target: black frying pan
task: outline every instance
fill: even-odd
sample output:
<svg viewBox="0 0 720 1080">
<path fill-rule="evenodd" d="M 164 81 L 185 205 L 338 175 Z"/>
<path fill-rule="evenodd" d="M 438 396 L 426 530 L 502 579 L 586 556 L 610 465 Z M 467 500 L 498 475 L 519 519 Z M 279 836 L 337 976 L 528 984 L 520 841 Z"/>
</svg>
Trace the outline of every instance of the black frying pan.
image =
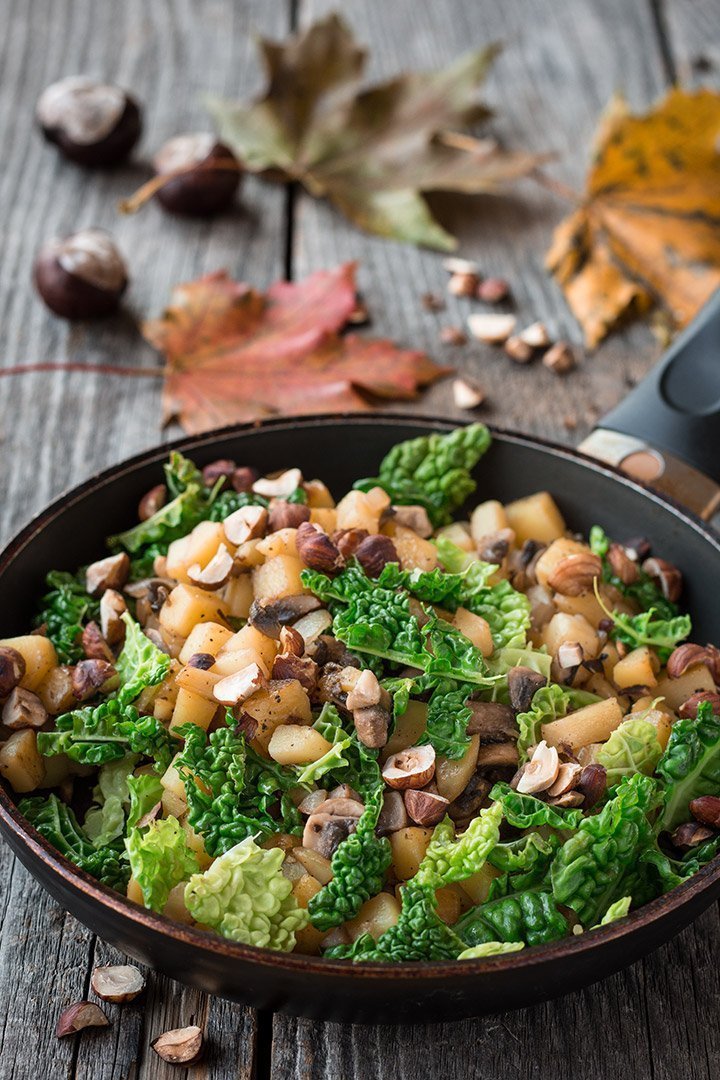
<svg viewBox="0 0 720 1080">
<path fill-rule="evenodd" d="M 106 940 L 132 956 L 200 989 L 261 1007 L 324 1019 L 384 1022 L 453 1020 L 525 1005 L 576 989 L 618 971 L 680 931 L 720 895 L 720 857 L 681 887 L 607 928 L 517 954 L 480 961 L 391 965 L 343 963 L 246 947 L 178 924 L 143 909 L 98 884 L 61 857 L 19 816 L 7 791 L 0 789 L 0 829 L 23 863 L 64 907 Z M 477 468 L 478 497 L 507 501 L 543 488 L 552 491 L 571 528 L 586 532 L 595 522 L 620 539 L 638 535 L 650 536 L 657 551 L 684 570 L 686 583 L 685 603 L 693 615 L 695 640 L 720 642 L 720 611 L 713 586 L 720 578 L 720 539 L 695 516 L 615 470 L 561 447 L 513 433 L 496 431 L 492 448 Z M 128 526 L 140 496 L 156 483 L 168 446 L 143 454 L 92 479 L 60 499 L 21 532 L 0 557 L 0 637 L 25 631 L 48 568 L 73 568 L 98 556 L 107 535 Z M 374 473 L 382 456 L 398 441 L 430 431 L 448 431 L 455 423 L 386 415 L 374 416 L 313 417 L 246 426 L 179 441 L 174 445 L 203 465 L 216 458 L 231 458 L 269 471 L 298 464 L 306 476 L 320 476 L 340 495 L 358 477 Z M 663 462 L 664 480 L 699 476 L 698 466 L 720 479 L 719 376 L 708 370 L 710 391 L 696 399 L 705 416 L 715 385 L 714 414 L 706 439 L 684 444 L 682 433 L 694 425 L 688 410 L 673 416 L 672 431 L 655 462 Z M 626 454 L 636 455 L 653 433 L 647 410 L 674 408 L 657 376 L 674 365 L 690 364 L 694 337 L 686 335 L 653 377 L 649 406 L 646 387 L 634 392 L 644 400 L 639 418 L 626 405 L 619 422 L 605 421 L 622 434 L 609 440 L 617 458 L 621 440 L 639 431 L 639 439 L 624 443 Z M 695 479 L 692 488 L 697 505 L 709 512 L 718 489 L 707 480 Z M 698 325 L 707 345 L 707 326 L 714 327 L 715 371 L 719 371 L 718 326 L 706 313 Z M 679 461 L 686 452 L 691 468 Z"/>
</svg>

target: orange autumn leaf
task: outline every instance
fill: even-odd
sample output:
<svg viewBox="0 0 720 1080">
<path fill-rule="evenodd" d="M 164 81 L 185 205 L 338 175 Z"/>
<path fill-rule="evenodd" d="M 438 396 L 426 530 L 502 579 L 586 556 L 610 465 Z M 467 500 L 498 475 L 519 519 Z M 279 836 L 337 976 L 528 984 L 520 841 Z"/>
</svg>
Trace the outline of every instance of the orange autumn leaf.
<svg viewBox="0 0 720 1080">
<path fill-rule="evenodd" d="M 657 303 L 665 309 L 677 327 L 687 324 L 720 283 L 720 94 L 709 90 L 690 92 L 673 88 L 655 108 L 642 116 L 631 115 L 623 99 L 616 98 L 604 115 L 596 135 L 595 154 L 581 205 L 557 227 L 546 263 L 563 288 L 570 307 L 583 328 L 588 346 L 596 346 L 619 322 Z"/>
<path fill-rule="evenodd" d="M 339 334 L 356 304 L 355 264 L 348 263 L 333 270 L 316 272 L 301 282 L 277 282 L 264 294 L 219 272 L 174 288 L 171 305 L 160 318 L 143 324 L 144 337 L 166 356 L 166 375 L 163 393 L 163 422 L 177 418 L 187 433 L 198 433 L 218 426 L 276 415 L 366 410 L 370 405 L 365 395 L 391 399 L 411 399 L 420 389 L 450 371 L 433 363 L 422 351 L 402 349 L 389 340 Z"/>
</svg>

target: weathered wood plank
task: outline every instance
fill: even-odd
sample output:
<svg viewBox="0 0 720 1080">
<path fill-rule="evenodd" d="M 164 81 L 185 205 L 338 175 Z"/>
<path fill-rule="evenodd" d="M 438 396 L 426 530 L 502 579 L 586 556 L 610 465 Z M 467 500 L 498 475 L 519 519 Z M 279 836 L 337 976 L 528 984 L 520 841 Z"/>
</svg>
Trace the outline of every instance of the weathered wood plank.
<svg viewBox="0 0 720 1080">
<path fill-rule="evenodd" d="M 0 364 L 65 360 L 153 365 L 158 360 L 139 338 L 135 320 L 161 311 L 175 283 L 224 266 L 263 285 L 283 274 L 286 225 L 284 193 L 249 179 L 236 211 L 208 223 L 170 218 L 153 204 L 135 218 L 121 218 L 115 204 L 149 175 L 145 162 L 162 140 L 183 130 L 201 130 L 208 125 L 200 99 L 203 92 L 244 95 L 258 82 L 253 32 L 284 36 L 289 26 L 290 0 L 267 5 L 259 1 L 206 0 L 200 5 L 181 0 L 116 4 L 77 0 L 49 5 L 40 0 L 0 0 L 0 135 L 5 153 L 0 179 L 3 213 L 0 217 Z M 136 1006 L 110 1007 L 113 1031 L 56 1042 L 53 1026 L 61 1007 L 84 996 L 95 951 L 94 937 L 58 908 L 0 844 L 0 989 L 3 1005 L 0 1027 L 0 1076 L 25 1080 L 29 1076 L 117 1078 L 140 1074 L 158 1078 L 177 1074 L 157 1059 L 148 1044 L 161 1030 L 207 1015 L 209 1050 L 204 1064 L 188 1074 L 197 1077 L 249 1077 L 255 1032 L 253 1012 L 190 991 L 152 975 L 147 994 Z M 0 381 L 0 472 L 0 543 L 65 487 L 159 440 L 159 382 L 90 375 L 30 375 Z M 107 173 L 87 173 L 62 160 L 33 128 L 33 110 L 39 92 L 53 79 L 82 71 L 102 75 L 129 87 L 145 105 L 145 133 L 134 163 Z M 122 315 L 97 325 L 69 325 L 53 318 L 35 296 L 30 280 L 34 253 L 45 238 L 92 224 L 113 231 L 130 264 L 132 283 Z M 97 943 L 97 956 L 104 961 L 111 951 Z"/>
<path fill-rule="evenodd" d="M 679 84 L 683 86 L 711 86 L 717 88 L 720 84 L 720 10 L 714 0 L 659 0 L 662 4 L 663 20 L 669 46 L 673 54 Z"/>
<path fill-rule="evenodd" d="M 559 159 L 545 171 L 580 191 L 598 114 L 618 86 L 624 87 L 632 103 L 641 104 L 653 99 L 664 83 L 650 6 L 619 1 L 560 4 L 545 0 L 513 0 L 499 4 L 421 4 L 367 0 L 342 9 L 361 41 L 370 45 L 372 77 L 390 76 L 404 66 L 430 68 L 447 62 L 465 50 L 500 39 L 506 46 L 488 80 L 486 98 L 499 114 L 490 129 L 510 145 L 557 153 Z M 439 326 L 461 323 L 473 307 L 468 300 L 448 299 L 447 310 L 439 315 L 425 313 L 419 300 L 422 292 L 444 292 L 447 280 L 438 253 L 413 251 L 406 246 L 364 236 L 346 224 L 328 205 L 301 197 L 297 203 L 295 275 L 350 258 L 360 260 L 360 283 L 374 319 L 372 331 L 391 334 L 465 370 L 485 387 L 491 405 L 483 414 L 497 424 L 524 428 L 552 438 L 580 440 L 598 414 L 607 411 L 647 369 L 660 351 L 647 330 L 641 328 L 608 342 L 574 374 L 562 380 L 536 364 L 527 368 L 516 365 L 499 350 L 473 343 L 462 349 L 438 345 Z M 579 332 L 556 285 L 546 275 L 542 263 L 554 227 L 568 210 L 566 204 L 528 180 L 506 196 L 461 200 L 440 200 L 445 222 L 461 236 L 461 253 L 477 258 L 485 272 L 511 281 L 520 325 L 543 317 L 552 334 L 580 341 Z M 407 410 L 460 416 L 452 405 L 450 382 L 441 383 L 419 402 L 406 405 Z M 299 13 L 304 24 L 332 7 L 332 0 L 303 0 Z M 563 428 L 567 416 L 579 423 L 571 437 Z"/>
</svg>

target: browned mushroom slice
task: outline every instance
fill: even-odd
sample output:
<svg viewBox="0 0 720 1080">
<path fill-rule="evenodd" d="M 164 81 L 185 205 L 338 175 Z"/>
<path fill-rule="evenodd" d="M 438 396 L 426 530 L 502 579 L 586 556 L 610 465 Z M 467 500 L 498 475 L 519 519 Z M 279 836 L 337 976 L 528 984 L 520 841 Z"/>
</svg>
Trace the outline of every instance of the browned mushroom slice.
<svg viewBox="0 0 720 1080">
<path fill-rule="evenodd" d="M 385 836 L 406 827 L 408 823 L 408 815 L 401 791 L 389 790 L 384 793 L 383 805 L 379 817 L 376 830 L 379 836 Z"/>
<path fill-rule="evenodd" d="M 533 697 L 536 691 L 547 684 L 547 680 L 544 676 L 528 667 L 520 666 L 509 669 L 508 674 L 508 687 L 511 707 L 517 712 L 524 712 L 528 710 L 532 702 Z"/>
<path fill-rule="evenodd" d="M 424 787 L 433 778 L 435 770 L 435 749 L 430 745 L 422 745 L 408 748 L 393 755 L 386 760 L 382 770 L 383 777 L 388 786 L 400 790 L 411 788 L 419 789 Z"/>
<path fill-rule="evenodd" d="M 319 609 L 322 605 L 320 601 L 312 595 L 300 594 L 289 596 L 266 602 L 254 601 L 250 610 L 248 622 L 262 633 L 269 637 L 279 639 L 282 626 L 289 624 L 309 613 Z"/>
<path fill-rule="evenodd" d="M 408 505 L 406 506 L 392 506 L 391 511 L 392 517 L 396 524 L 409 528 L 422 538 L 432 537 L 433 527 L 425 508 L 417 505 Z"/>
<path fill-rule="evenodd" d="M 508 741 L 516 741 L 519 733 L 514 714 L 510 706 L 497 702 L 489 702 L 477 701 L 470 699 L 466 703 L 472 714 L 467 727 L 468 735 L 479 734 L 481 744 L 488 743 L 496 743 Z"/>
<path fill-rule="evenodd" d="M 249 540 L 260 537 L 264 534 L 268 520 L 268 512 L 266 508 L 261 506 L 246 506 L 240 508 L 223 520 L 223 530 L 228 541 L 235 546 L 239 546 Z"/>
<path fill-rule="evenodd" d="M 463 792 L 451 803 L 448 811 L 452 819 L 457 822 L 470 820 L 475 817 L 485 802 L 492 787 L 492 781 L 485 777 L 481 771 L 477 771 L 471 777 Z"/>
<path fill-rule="evenodd" d="M 516 768 L 518 763 L 518 753 L 516 744 L 509 742 L 489 743 L 479 747 L 477 764 L 483 768 L 500 767 Z"/>
<path fill-rule="evenodd" d="M 327 799 L 319 809 L 308 818 L 303 833 L 303 846 L 317 852 L 330 860 L 338 846 L 350 833 L 354 832 L 359 818 L 364 810 L 363 804 L 350 799 Z"/>
<path fill-rule="evenodd" d="M 127 553 L 120 553 L 97 561 L 89 565 L 86 570 L 86 590 L 90 595 L 98 597 L 108 588 L 119 589 L 126 583 L 130 572 L 130 560 Z"/>
<path fill-rule="evenodd" d="M 40 698 L 32 692 L 24 688 L 18 686 L 11 692 L 2 709 L 2 723 L 13 731 L 24 728 L 41 728 L 48 719 L 48 714 Z"/>
<path fill-rule="evenodd" d="M 353 720 L 358 739 L 369 748 L 378 749 L 386 745 L 391 716 L 389 709 L 380 704 L 353 709 Z M 350 699 L 348 694 L 348 704 Z"/>
<path fill-rule="evenodd" d="M 233 559 L 224 543 L 220 545 L 217 552 L 208 563 L 205 568 L 201 568 L 199 564 L 194 564 L 189 567 L 187 572 L 192 584 L 209 591 L 214 591 L 225 585 L 229 578 L 233 567 Z"/>
</svg>

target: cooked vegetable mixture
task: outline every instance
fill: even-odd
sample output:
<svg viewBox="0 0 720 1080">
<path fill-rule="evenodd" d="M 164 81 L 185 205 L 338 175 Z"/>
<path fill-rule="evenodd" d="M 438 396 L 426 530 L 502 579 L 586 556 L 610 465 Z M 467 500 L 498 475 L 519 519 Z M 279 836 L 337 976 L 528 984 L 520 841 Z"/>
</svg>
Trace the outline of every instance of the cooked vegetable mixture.
<svg viewBox="0 0 720 1080">
<path fill-rule="evenodd" d="M 297 467 L 268 477 L 228 460 L 200 469 L 175 452 L 165 467 L 165 481 L 142 497 L 137 525 L 108 540 L 110 554 L 75 574 L 52 571 L 33 632 L 0 642 L 1 772 L 29 823 L 80 869 L 152 910 L 251 945 L 360 961 L 420 961 L 490 956 L 590 931 L 678 885 L 720 849 L 720 650 L 688 642 L 691 619 L 678 611 L 682 573 L 651 551 L 646 539 L 609 538 L 598 524 L 586 541 L 570 532 L 552 495 L 542 491 L 504 506 L 491 499 L 454 521 L 476 488 L 470 472 L 491 442 L 483 424 L 400 443 L 381 463 L 377 477 L 359 481 L 337 503 L 322 480 L 305 479 Z"/>
</svg>

